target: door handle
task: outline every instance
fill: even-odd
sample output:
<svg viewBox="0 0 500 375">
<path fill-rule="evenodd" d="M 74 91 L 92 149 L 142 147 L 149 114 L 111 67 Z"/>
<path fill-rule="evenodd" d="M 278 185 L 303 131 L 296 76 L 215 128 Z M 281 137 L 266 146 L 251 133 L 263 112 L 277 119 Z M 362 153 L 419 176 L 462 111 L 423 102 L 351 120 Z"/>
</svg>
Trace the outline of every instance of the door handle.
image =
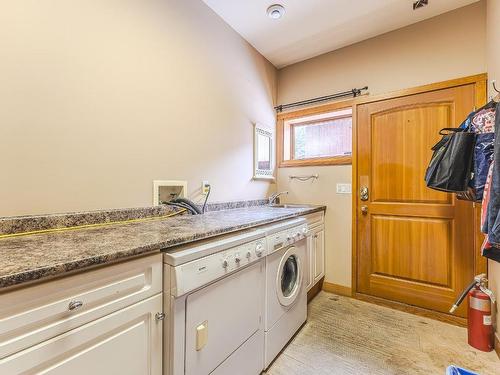
<svg viewBox="0 0 500 375">
<path fill-rule="evenodd" d="M 360 189 L 360 197 L 361 201 L 367 201 L 369 198 L 369 190 L 367 186 L 362 186 Z"/>
<path fill-rule="evenodd" d="M 361 206 L 361 212 L 363 215 L 367 215 L 368 211 L 368 207 L 366 205 L 362 205 L 364 206 Z"/>
<path fill-rule="evenodd" d="M 207 343 L 208 339 L 208 321 L 204 321 L 204 322 L 196 327 L 196 351 L 200 351 L 204 348 Z"/>
</svg>

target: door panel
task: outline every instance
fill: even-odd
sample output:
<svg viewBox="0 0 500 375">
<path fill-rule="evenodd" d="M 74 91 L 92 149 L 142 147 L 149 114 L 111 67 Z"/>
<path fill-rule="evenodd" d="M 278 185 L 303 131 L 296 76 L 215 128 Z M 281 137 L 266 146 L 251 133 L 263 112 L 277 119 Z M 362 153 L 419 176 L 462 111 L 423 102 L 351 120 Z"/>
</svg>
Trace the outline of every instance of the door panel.
<svg viewBox="0 0 500 375">
<path fill-rule="evenodd" d="M 379 216 L 372 215 L 373 273 L 381 275 L 392 276 L 397 278 L 449 287 L 451 278 L 450 240 L 452 236 L 450 219 L 436 219 L 390 216 Z M 398 246 L 401 244 L 408 244 L 405 246 Z"/>
<path fill-rule="evenodd" d="M 315 235 L 315 263 L 314 282 L 317 282 L 320 278 L 324 276 L 324 240 L 325 242 L 324 235 L 324 227 L 322 226 Z"/>
<path fill-rule="evenodd" d="M 185 374 L 209 374 L 262 327 L 262 308 L 264 301 L 264 291 L 261 285 L 264 279 L 263 262 L 260 261 L 236 273 L 189 295 L 186 300 L 186 323 L 185 334 L 186 338 L 185 351 Z M 207 338 L 201 346 L 198 332 L 202 324 Z"/>
<path fill-rule="evenodd" d="M 439 130 L 445 127 L 457 127 L 474 107 L 475 95 L 474 84 L 360 105 L 357 110 L 358 126 L 358 151 L 357 182 L 359 187 L 367 187 L 369 192 L 367 200 L 362 202 L 358 193 L 357 201 L 358 243 L 357 292 L 447 313 L 458 294 L 473 277 L 474 263 L 474 241 L 473 208 L 471 203 L 457 200 L 453 195 L 429 189 L 425 186 L 424 175 L 432 153 L 430 148 L 440 139 Z M 465 316 L 465 307 L 458 311 L 458 316 Z"/>
<path fill-rule="evenodd" d="M 373 172 L 372 179 L 372 192 L 374 202 L 434 203 L 450 203 L 451 195 L 427 188 L 422 182 L 427 165 L 423 160 L 428 160 L 430 156 L 430 146 L 436 142 L 437 135 L 443 124 L 449 124 L 452 116 L 452 102 L 430 104 L 421 107 L 411 106 L 407 107 L 403 106 L 378 113 L 372 114 L 372 125 L 371 129 L 372 139 L 371 166 Z M 387 183 L 393 180 L 393 176 L 400 176 L 397 184 Z M 418 124 L 428 124 L 424 132 Z"/>
</svg>

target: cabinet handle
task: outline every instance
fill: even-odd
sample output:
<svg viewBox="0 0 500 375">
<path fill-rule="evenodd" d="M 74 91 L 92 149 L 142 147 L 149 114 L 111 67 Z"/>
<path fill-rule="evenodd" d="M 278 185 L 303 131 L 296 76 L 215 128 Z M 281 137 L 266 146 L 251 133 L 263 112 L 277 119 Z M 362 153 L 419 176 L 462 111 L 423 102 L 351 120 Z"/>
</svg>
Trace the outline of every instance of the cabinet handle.
<svg viewBox="0 0 500 375">
<path fill-rule="evenodd" d="M 79 309 L 83 306 L 83 302 L 78 300 L 76 301 L 72 301 L 70 302 L 68 307 L 69 311 L 74 311 Z"/>
<path fill-rule="evenodd" d="M 318 238 L 318 234 L 316 234 L 315 233 L 314 238 Z"/>
<path fill-rule="evenodd" d="M 155 318 L 157 321 L 161 321 L 165 319 L 166 315 L 164 312 L 158 312 L 157 314 L 156 312 Z"/>
</svg>

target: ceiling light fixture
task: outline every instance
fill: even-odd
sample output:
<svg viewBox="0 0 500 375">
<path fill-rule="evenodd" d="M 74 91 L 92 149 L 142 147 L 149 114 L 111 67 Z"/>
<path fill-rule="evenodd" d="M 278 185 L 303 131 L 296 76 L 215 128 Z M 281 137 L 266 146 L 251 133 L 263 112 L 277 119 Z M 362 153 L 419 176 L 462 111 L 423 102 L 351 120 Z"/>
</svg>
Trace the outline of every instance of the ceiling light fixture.
<svg viewBox="0 0 500 375">
<path fill-rule="evenodd" d="M 282 18 L 285 13 L 285 7 L 279 4 L 275 4 L 268 7 L 267 12 L 268 17 L 269 17 L 274 20 L 278 20 L 278 19 Z"/>
</svg>

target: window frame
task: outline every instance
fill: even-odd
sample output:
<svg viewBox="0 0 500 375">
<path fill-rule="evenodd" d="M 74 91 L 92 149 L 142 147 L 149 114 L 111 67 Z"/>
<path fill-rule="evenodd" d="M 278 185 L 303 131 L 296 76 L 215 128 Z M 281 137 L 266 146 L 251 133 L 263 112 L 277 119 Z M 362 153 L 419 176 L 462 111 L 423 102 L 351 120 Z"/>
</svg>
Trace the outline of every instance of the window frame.
<svg viewBox="0 0 500 375">
<path fill-rule="evenodd" d="M 276 142 L 277 164 L 278 168 L 293 167 L 315 166 L 336 165 L 348 165 L 352 164 L 352 155 L 345 155 L 326 157 L 322 157 L 303 159 L 294 159 L 294 126 L 298 125 L 302 126 L 305 125 L 318 123 L 318 121 L 310 121 L 298 122 L 290 125 L 290 157 L 293 159 L 285 160 L 284 158 L 285 142 L 285 121 L 297 119 L 304 117 L 349 109 L 352 108 L 352 114 L 328 117 L 320 121 L 352 117 L 353 130 L 351 137 L 354 135 L 355 118 L 354 105 L 353 100 L 348 100 L 310 108 L 282 113 L 278 114 L 277 119 L 277 136 Z"/>
</svg>

